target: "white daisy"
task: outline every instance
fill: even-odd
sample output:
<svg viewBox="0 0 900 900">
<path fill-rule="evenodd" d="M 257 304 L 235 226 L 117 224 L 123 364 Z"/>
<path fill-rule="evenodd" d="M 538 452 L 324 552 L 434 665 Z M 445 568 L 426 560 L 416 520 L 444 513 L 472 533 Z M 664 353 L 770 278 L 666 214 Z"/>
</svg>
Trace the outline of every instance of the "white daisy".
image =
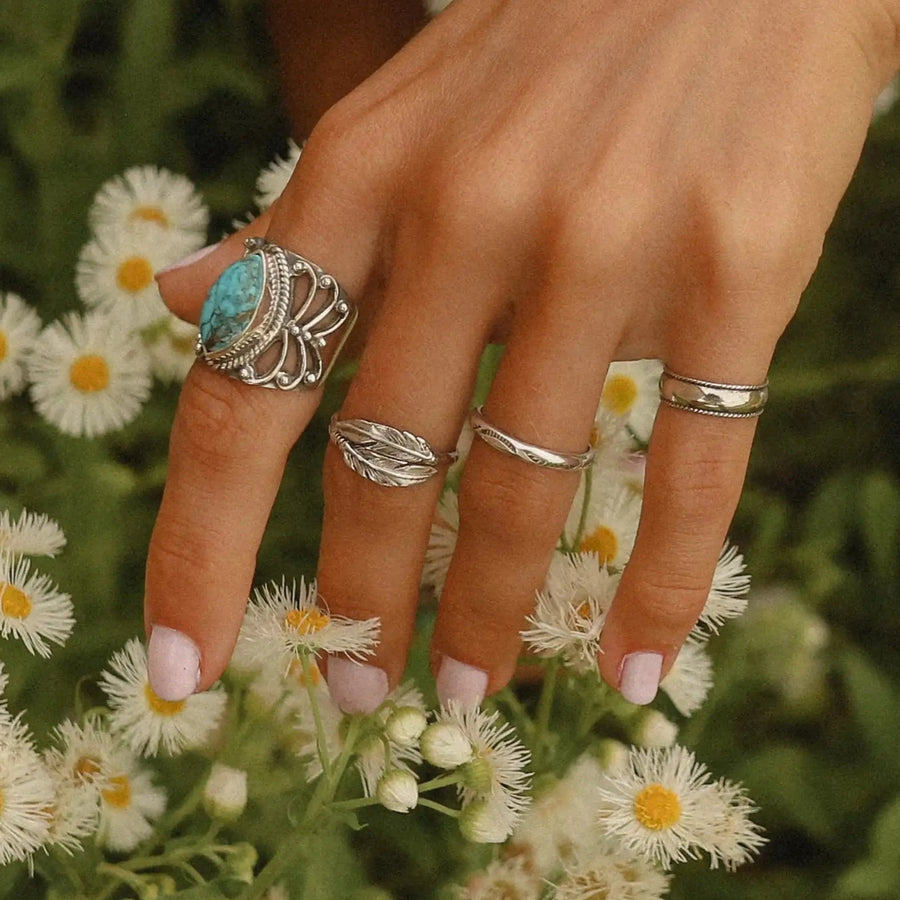
<svg viewBox="0 0 900 900">
<path fill-rule="evenodd" d="M 84 839 L 95 833 L 99 824 L 99 787 L 72 778 L 63 753 L 57 750 L 45 751 L 44 760 L 53 784 L 54 799 L 49 811 L 49 829 L 45 845 L 59 848 L 70 855 L 81 849 Z"/>
<path fill-rule="evenodd" d="M 100 845 L 114 852 L 127 853 L 153 833 L 151 822 L 161 816 L 166 807 L 166 796 L 163 790 L 153 785 L 151 775 L 127 749 L 119 746 L 110 761 L 110 774 L 101 788 L 100 818 L 97 836 L 97 840 Z"/>
<path fill-rule="evenodd" d="M 23 556 L 56 556 L 65 546 L 66 538 L 60 526 L 46 515 L 23 510 L 17 519 L 13 520 L 8 511 L 0 511 L 0 551 Z"/>
<path fill-rule="evenodd" d="M 288 152 L 285 158 L 277 157 L 259 173 L 256 184 L 257 194 L 254 200 L 261 211 L 265 211 L 280 197 L 291 177 L 302 154 L 303 147 L 296 144 L 293 140 L 289 138 L 288 145 Z"/>
<path fill-rule="evenodd" d="M 712 663 L 704 642 L 690 638 L 681 648 L 672 667 L 660 684 L 660 688 L 668 695 L 678 712 L 685 716 L 689 716 L 703 704 L 713 684 Z"/>
<path fill-rule="evenodd" d="M 157 378 L 165 382 L 183 381 L 195 359 L 195 346 L 197 335 L 197 326 L 184 321 L 173 315 L 167 314 L 155 324 L 142 332 L 143 342 L 149 356 L 151 372 Z"/>
<path fill-rule="evenodd" d="M 54 750 L 54 765 L 75 783 L 96 786 L 109 776 L 111 762 L 115 756 L 115 742 L 112 735 L 102 727 L 98 721 L 92 719 L 80 724 L 66 719 L 53 730 Z"/>
<path fill-rule="evenodd" d="M 0 551 L 0 634 L 4 637 L 14 636 L 24 643 L 29 652 L 46 658 L 51 655 L 50 643 L 64 646 L 72 631 L 75 623 L 70 596 L 59 591 L 47 575 L 30 572 L 31 565 L 28 559 L 15 557 Z"/>
<path fill-rule="evenodd" d="M 148 679 L 146 649 L 138 639 L 132 638 L 121 651 L 116 651 L 110 661 L 109 666 L 101 675 L 100 686 L 107 695 L 111 712 L 109 719 L 110 730 L 128 745 L 134 752 L 153 757 L 161 752 L 171 755 L 202 745 L 216 729 L 225 710 L 227 696 L 223 690 L 217 688 L 194 694 L 181 701 L 167 701 L 159 698 L 150 686 Z"/>
<path fill-rule="evenodd" d="M 340 653 L 358 661 L 371 654 L 377 644 L 379 633 L 379 620 L 375 618 L 361 621 L 331 615 L 317 604 L 318 597 L 315 580 L 308 583 L 301 579 L 299 585 L 295 582 L 270 583 L 255 591 L 248 606 L 239 640 L 246 643 L 242 653 L 253 654 L 260 660 L 279 658 L 286 672 L 292 660 L 304 655 L 311 657 L 318 653 Z"/>
<path fill-rule="evenodd" d="M 35 749 L 29 732 L 19 717 L 0 719 L 0 866 L 18 860 L 25 860 L 45 842 L 49 834 L 51 821 L 48 810 L 52 809 L 54 798 L 53 782 L 43 761 Z"/>
<path fill-rule="evenodd" d="M 146 354 L 139 340 L 120 319 L 98 313 L 83 315 L 71 314 L 44 329 L 29 360 L 30 395 L 39 413 L 63 432 L 71 435 L 92 437 L 123 427 L 136 417 L 150 392 L 151 382 Z"/>
<path fill-rule="evenodd" d="M 621 476 L 605 483 L 594 478 L 587 502 L 587 508 L 583 515 L 579 507 L 574 506 L 564 533 L 568 545 L 578 552 L 590 552 L 595 554 L 600 563 L 615 569 L 622 569 L 628 561 L 634 546 L 641 510 L 641 500 L 630 485 L 625 484 Z"/>
<path fill-rule="evenodd" d="M 715 571 L 711 588 L 705 605 L 700 617 L 698 624 L 715 633 L 726 619 L 738 617 L 745 612 L 747 604 L 747 596 L 750 586 L 750 576 L 746 574 L 744 560 L 737 547 L 726 543 L 721 552 Z"/>
<path fill-rule="evenodd" d="M 184 255 L 203 246 L 209 221 L 209 212 L 191 181 L 186 177 L 152 165 L 132 167 L 104 183 L 96 194 L 89 212 L 90 225 L 97 231 L 111 229 L 122 231 L 141 223 L 151 223 L 162 229 L 177 233 L 183 239 Z"/>
<path fill-rule="evenodd" d="M 609 367 L 601 398 L 601 405 L 625 421 L 637 440 L 644 444 L 648 443 L 659 404 L 659 379 L 663 369 L 662 362 L 658 360 L 645 359 L 636 361 L 614 362 Z"/>
<path fill-rule="evenodd" d="M 0 293 L 0 401 L 17 393 L 24 387 L 26 380 L 25 362 L 41 329 L 40 316 L 17 295 L 12 293 Z"/>
<path fill-rule="evenodd" d="M 97 232 L 92 240 L 82 248 L 76 270 L 76 287 L 80 298 L 86 306 L 117 314 L 133 329 L 140 329 L 152 324 L 168 314 L 159 292 L 154 277 L 155 273 L 184 256 L 184 239 L 170 232 L 148 223 L 139 223 L 128 229 L 106 228 Z"/>
<path fill-rule="evenodd" d="M 572 861 L 595 842 L 596 801 L 593 790 L 599 785 L 604 768 L 592 755 L 582 755 L 570 768 L 564 777 L 538 795 L 511 837 L 511 851 L 528 861 L 529 868 L 539 876 L 549 877 L 563 865 Z"/>
<path fill-rule="evenodd" d="M 437 598 L 441 595 L 458 538 L 459 522 L 458 496 L 452 489 L 445 489 L 441 495 L 431 527 L 422 573 L 422 584 L 431 588 Z"/>
<path fill-rule="evenodd" d="M 670 877 L 641 860 L 618 853 L 601 843 L 590 853 L 585 855 L 574 864 L 566 867 L 564 877 L 554 888 L 550 896 L 553 900 L 595 900 L 600 897 L 618 900 L 661 900 L 668 892 Z"/>
<path fill-rule="evenodd" d="M 714 785 L 718 808 L 711 817 L 708 833 L 704 835 L 703 844 L 710 856 L 710 867 L 716 869 L 720 862 L 729 872 L 752 860 L 766 842 L 762 835 L 760 826 L 751 820 L 750 816 L 757 811 L 757 807 L 747 797 L 743 788 L 721 778 Z"/>
<path fill-rule="evenodd" d="M 543 894 L 544 883 L 530 871 L 521 857 L 515 856 L 511 858 L 494 860 L 484 870 L 473 875 L 464 887 L 457 888 L 455 894 L 457 900 L 540 900 Z"/>
<path fill-rule="evenodd" d="M 480 800 L 479 811 L 470 813 L 468 825 L 473 831 L 494 829 L 494 833 L 507 829 L 503 839 L 508 837 L 529 805 L 530 774 L 525 770 L 531 760 L 529 752 L 516 736 L 513 727 L 508 723 L 502 722 L 498 712 L 488 713 L 478 708 L 464 708 L 452 701 L 438 712 L 436 723 L 455 726 L 469 742 L 472 752 L 471 758 L 459 768 L 462 779 L 459 789 L 462 805 L 466 807 Z"/>
<path fill-rule="evenodd" d="M 605 566 L 600 566 L 594 553 L 568 554 L 555 553 L 543 589 L 537 593 L 537 610 L 527 619 L 532 627 L 522 632 L 522 639 L 530 650 L 541 655 L 560 655 L 565 665 L 580 672 L 597 671 L 600 638 L 607 614 L 612 604 L 620 579 L 619 574 L 611 574 Z"/>
<path fill-rule="evenodd" d="M 698 857 L 701 850 L 709 850 L 708 833 L 720 808 L 707 769 L 695 761 L 693 753 L 677 745 L 669 748 L 632 750 L 628 768 L 604 778 L 599 789 L 598 823 L 609 839 L 615 841 L 625 850 L 668 869 L 674 863 Z"/>
</svg>

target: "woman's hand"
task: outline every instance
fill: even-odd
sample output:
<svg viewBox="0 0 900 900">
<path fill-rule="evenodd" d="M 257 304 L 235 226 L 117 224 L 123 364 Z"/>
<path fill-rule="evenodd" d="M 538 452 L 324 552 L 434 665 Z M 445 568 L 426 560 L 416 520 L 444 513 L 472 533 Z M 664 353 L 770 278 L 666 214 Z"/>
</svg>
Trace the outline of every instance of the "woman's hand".
<svg viewBox="0 0 900 900">
<path fill-rule="evenodd" d="M 452 448 L 465 418 L 481 350 L 500 327 L 508 332 L 507 349 L 486 404 L 485 415 L 503 430 L 541 446 L 576 450 L 586 445 L 607 368 L 611 360 L 659 356 L 680 374 L 713 381 L 752 384 L 764 381 L 774 347 L 817 263 L 824 235 L 857 162 L 876 95 L 897 68 L 900 9 L 884 0 L 579 0 L 457 0 L 379 70 L 329 110 L 314 129 L 292 181 L 271 212 L 200 259 L 159 276 L 161 289 L 172 310 L 195 322 L 207 290 L 224 267 L 240 255 L 245 234 L 262 234 L 333 272 L 360 308 L 365 338 L 360 364 L 340 416 L 380 421 L 422 435 L 434 448 Z M 227 665 L 253 577 L 256 554 L 289 450 L 315 412 L 319 392 L 283 395 L 246 386 L 199 364 L 186 379 L 173 431 L 169 476 L 148 559 L 146 598 L 152 684 L 171 700 L 210 685 Z M 642 518 L 636 544 L 604 631 L 599 666 L 604 678 L 636 702 L 648 702 L 699 614 L 739 495 L 754 429 L 753 420 L 711 418 L 661 407 L 650 444 Z M 461 486 L 459 539 L 439 608 L 433 646 L 440 698 L 473 702 L 505 685 L 515 669 L 520 637 L 577 488 L 577 474 L 543 471 L 476 441 Z M 382 642 L 367 666 L 331 659 L 327 677 L 334 697 L 347 711 L 371 710 L 401 678 L 414 627 L 420 572 L 440 480 L 402 490 L 380 487 L 352 472 L 330 446 L 324 472 L 326 507 L 318 575 L 320 592 L 332 612 L 354 618 L 381 617 Z"/>
</svg>

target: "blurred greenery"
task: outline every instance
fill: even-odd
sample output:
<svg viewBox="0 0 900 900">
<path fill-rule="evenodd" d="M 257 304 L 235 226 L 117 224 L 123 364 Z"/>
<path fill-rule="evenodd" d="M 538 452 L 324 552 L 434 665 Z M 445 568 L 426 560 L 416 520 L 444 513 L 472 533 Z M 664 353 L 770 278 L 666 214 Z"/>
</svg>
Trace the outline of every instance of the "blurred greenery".
<svg viewBox="0 0 900 900">
<path fill-rule="evenodd" d="M 715 772 L 743 781 L 760 806 L 770 842 L 759 862 L 731 876 L 683 865 L 671 893 L 675 900 L 808 900 L 896 900 L 900 895 L 900 516 L 900 353 L 900 105 L 874 122 L 858 169 L 827 239 L 823 260 L 771 366 L 772 399 L 760 425 L 745 492 L 732 530 L 756 579 L 750 614 L 716 639 L 717 684 L 706 706 L 683 726 L 683 738 Z M 256 174 L 284 146 L 289 127 L 281 113 L 260 4 L 244 0 L 52 0 L 0 9 L 0 290 L 15 290 L 36 306 L 46 321 L 77 305 L 73 284 L 74 261 L 87 237 L 86 210 L 103 181 L 136 163 L 156 163 L 193 178 L 212 209 L 214 239 L 251 205 Z M 165 474 L 166 436 L 178 391 L 159 386 L 139 420 L 118 434 L 95 442 L 64 437 L 38 419 L 23 396 L 0 405 L 0 508 L 29 508 L 56 517 L 70 538 L 64 556 L 43 566 L 73 596 L 79 626 L 69 646 L 48 665 L 4 640 L 0 653 L 11 674 L 10 701 L 40 736 L 71 708 L 73 684 L 102 667 L 111 649 L 141 630 L 143 560 Z M 442 857 L 438 833 L 423 841 L 430 820 L 383 815 L 349 843 L 330 843 L 327 861 L 310 846 L 303 855 L 303 897 L 350 897 L 362 869 L 399 897 L 422 898 L 459 862 Z M 321 511 L 319 464 L 325 440 L 323 412 L 294 452 L 259 560 L 260 578 L 313 572 Z M 43 886 L 0 873 L 0 896 L 43 897 Z M 259 847 L 271 846 L 278 820 L 258 797 Z"/>
</svg>

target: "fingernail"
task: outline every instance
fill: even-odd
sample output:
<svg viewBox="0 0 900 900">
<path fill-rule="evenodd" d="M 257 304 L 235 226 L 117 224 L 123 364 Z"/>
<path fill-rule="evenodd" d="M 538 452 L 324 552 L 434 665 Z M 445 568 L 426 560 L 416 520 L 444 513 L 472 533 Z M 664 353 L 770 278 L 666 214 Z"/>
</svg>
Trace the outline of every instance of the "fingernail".
<svg viewBox="0 0 900 900">
<path fill-rule="evenodd" d="M 436 681 L 437 694 L 440 704 L 444 707 L 451 699 L 466 708 L 474 708 L 480 705 L 485 695 L 488 682 L 488 672 L 460 662 L 446 655 L 441 662 Z"/>
<path fill-rule="evenodd" d="M 619 691 L 624 698 L 633 704 L 644 705 L 649 704 L 657 694 L 663 663 L 663 656 L 658 653 L 644 651 L 631 653 L 625 656 L 622 663 L 619 686 Z"/>
<path fill-rule="evenodd" d="M 148 664 L 148 678 L 151 688 L 158 697 L 167 701 L 177 701 L 184 700 L 196 690 L 200 677 L 200 653 L 195 643 L 182 632 L 163 626 L 153 626 L 147 650 Z"/>
<path fill-rule="evenodd" d="M 329 656 L 327 666 L 327 682 L 332 699 L 345 714 L 372 713 L 384 700 L 388 693 L 388 679 L 385 671 L 372 665 L 357 663 L 343 657 Z"/>
<path fill-rule="evenodd" d="M 180 268 L 193 264 L 206 256 L 219 247 L 220 242 L 205 246 L 184 258 L 156 271 L 155 276 L 157 279 L 161 276 Z"/>
</svg>

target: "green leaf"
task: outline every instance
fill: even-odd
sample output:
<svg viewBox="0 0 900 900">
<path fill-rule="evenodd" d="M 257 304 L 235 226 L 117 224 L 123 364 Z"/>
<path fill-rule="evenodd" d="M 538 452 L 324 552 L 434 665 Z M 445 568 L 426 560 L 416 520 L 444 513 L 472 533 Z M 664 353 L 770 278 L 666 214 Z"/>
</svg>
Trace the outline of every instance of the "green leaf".
<svg viewBox="0 0 900 900">
<path fill-rule="evenodd" d="M 859 522 L 873 571 L 877 577 L 887 583 L 895 582 L 899 573 L 898 557 L 900 549 L 900 489 L 895 478 L 884 472 L 872 472 L 865 477 L 859 493 Z"/>
<path fill-rule="evenodd" d="M 43 61 L 38 57 L 12 49 L 5 49 L 0 52 L 0 94 L 3 94 L 31 87 L 40 81 L 44 68 Z"/>
<path fill-rule="evenodd" d="M 841 653 L 837 661 L 839 670 L 842 674 L 850 710 L 858 726 L 861 737 L 879 764 L 878 771 L 887 776 L 891 771 L 900 774 L 900 721 L 897 717 L 898 698 L 891 682 L 858 650 L 849 647 Z"/>
</svg>

